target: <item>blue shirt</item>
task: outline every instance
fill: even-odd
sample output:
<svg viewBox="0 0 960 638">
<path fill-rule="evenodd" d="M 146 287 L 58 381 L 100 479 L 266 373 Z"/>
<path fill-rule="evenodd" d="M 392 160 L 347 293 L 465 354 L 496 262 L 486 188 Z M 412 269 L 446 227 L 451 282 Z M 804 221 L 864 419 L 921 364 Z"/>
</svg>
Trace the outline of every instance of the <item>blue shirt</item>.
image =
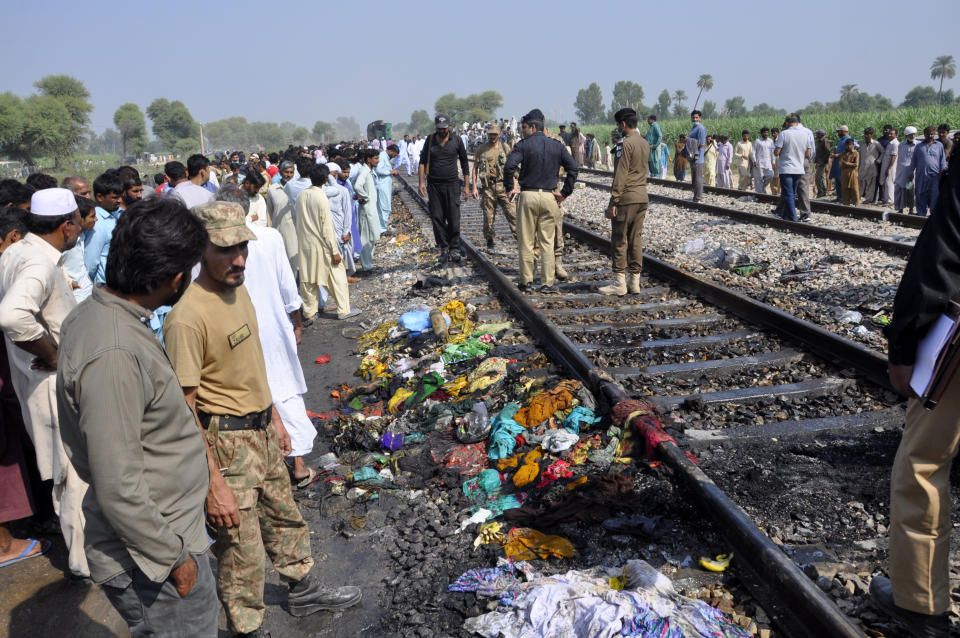
<svg viewBox="0 0 960 638">
<path fill-rule="evenodd" d="M 86 231 L 84 238 L 84 262 L 91 281 L 95 283 L 105 283 L 105 268 L 113 231 L 122 212 L 121 207 L 111 213 L 98 206 L 96 210 L 97 222 L 92 231 Z"/>
<path fill-rule="evenodd" d="M 705 128 L 701 123 L 697 123 L 692 128 L 688 136 L 690 138 L 695 139 L 699 142 L 698 146 L 699 146 L 696 163 L 701 165 L 704 161 L 704 148 L 706 141 L 706 133 Z"/>
<path fill-rule="evenodd" d="M 913 154 L 910 170 L 915 176 L 915 180 L 919 183 L 925 182 L 930 178 L 935 178 L 947 168 L 943 145 L 935 141 L 931 145 L 924 142 L 919 143 L 916 147 Z"/>
</svg>

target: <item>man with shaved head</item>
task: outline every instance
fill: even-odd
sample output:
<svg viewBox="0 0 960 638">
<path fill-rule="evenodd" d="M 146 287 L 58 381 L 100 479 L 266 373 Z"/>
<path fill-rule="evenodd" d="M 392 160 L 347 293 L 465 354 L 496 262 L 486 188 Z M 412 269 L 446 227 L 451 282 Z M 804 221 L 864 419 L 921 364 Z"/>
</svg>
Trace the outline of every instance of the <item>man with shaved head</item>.
<svg viewBox="0 0 960 638">
<path fill-rule="evenodd" d="M 69 176 L 64 178 L 61 184 L 62 187 L 70 190 L 77 196 L 92 199 L 91 193 L 92 193 L 90 184 L 85 178 L 78 176 Z"/>
</svg>

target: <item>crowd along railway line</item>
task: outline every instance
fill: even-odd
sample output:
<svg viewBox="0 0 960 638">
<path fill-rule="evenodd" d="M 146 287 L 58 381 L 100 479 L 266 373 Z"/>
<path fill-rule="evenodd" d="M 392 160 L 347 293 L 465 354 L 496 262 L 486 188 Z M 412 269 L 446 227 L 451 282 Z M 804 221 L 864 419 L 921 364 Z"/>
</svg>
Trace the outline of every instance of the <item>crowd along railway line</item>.
<svg viewBox="0 0 960 638">
<path fill-rule="evenodd" d="M 787 636 L 861 636 L 861 631 L 746 513 L 742 497 L 733 499 L 685 455 L 684 450 L 724 453 L 720 441 L 733 449 L 753 441 L 786 441 L 833 433 L 859 437 L 881 436 L 903 423 L 899 399 L 886 388 L 885 355 L 744 295 L 650 257 L 645 258 L 641 293 L 620 297 L 603 296 L 594 291 L 609 272 L 609 240 L 569 223 L 563 225 L 568 241 L 564 262 L 572 277 L 560 285 L 560 294 L 521 293 L 515 286 L 517 251 L 505 223 L 498 227 L 497 249 L 479 251 L 482 221 L 478 205 L 473 199 L 462 205 L 464 250 L 495 286 L 502 305 L 521 318 L 556 362 L 588 385 L 612 407 L 635 398 L 655 404 L 678 434 L 679 444 L 664 440 L 655 452 L 704 511 L 709 511 L 739 558 L 735 566 L 772 611 L 777 628 Z M 401 178 L 412 208 L 425 207 L 412 182 Z M 470 300 L 481 308 L 488 299 Z"/>
<path fill-rule="evenodd" d="M 817 199 L 811 199 L 811 212 L 835 216 L 875 221 L 886 221 L 909 228 L 921 229 L 925 221 L 924 217 L 859 206 L 853 206 Z M 736 199 L 751 196 L 757 201 L 775 205 L 781 200 L 780 196 L 767 193 L 757 193 L 753 190 L 741 191 L 737 189 L 712 186 L 704 186 L 704 192 Z M 658 178 L 648 177 L 648 184 L 686 191 L 692 191 L 692 183 Z M 612 171 L 580 167 L 581 174 L 594 175 L 601 178 L 612 179 Z"/>
</svg>

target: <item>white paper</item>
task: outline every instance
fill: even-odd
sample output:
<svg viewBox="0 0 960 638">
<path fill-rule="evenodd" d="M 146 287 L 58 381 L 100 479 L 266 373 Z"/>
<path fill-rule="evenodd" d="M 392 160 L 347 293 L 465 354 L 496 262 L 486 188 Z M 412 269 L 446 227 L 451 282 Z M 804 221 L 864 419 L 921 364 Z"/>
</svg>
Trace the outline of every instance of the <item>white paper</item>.
<svg viewBox="0 0 960 638">
<path fill-rule="evenodd" d="M 946 315 L 941 315 L 919 344 L 915 363 L 911 379 L 910 386 L 918 396 L 923 396 L 932 378 L 939 355 L 947 344 L 955 321 Z"/>
</svg>

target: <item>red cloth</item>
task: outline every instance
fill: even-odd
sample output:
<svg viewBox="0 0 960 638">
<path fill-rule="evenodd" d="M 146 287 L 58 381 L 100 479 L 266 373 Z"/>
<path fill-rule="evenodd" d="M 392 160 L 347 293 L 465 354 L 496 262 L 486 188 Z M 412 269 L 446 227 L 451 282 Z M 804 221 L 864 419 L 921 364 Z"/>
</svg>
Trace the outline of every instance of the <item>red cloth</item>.
<svg viewBox="0 0 960 638">
<path fill-rule="evenodd" d="M 18 400 L 10 382 L 10 372 L 5 343 L 0 339 L 0 487 L 0 523 L 11 521 L 32 516 L 35 511 L 31 494 L 27 463 L 24 456 L 23 443 L 27 438 Z"/>
<path fill-rule="evenodd" d="M 544 487 L 561 478 L 567 478 L 572 476 L 572 473 L 567 462 L 563 460 L 558 460 L 550 465 L 542 472 L 540 480 L 535 487 L 538 488 Z"/>
<path fill-rule="evenodd" d="M 486 445 L 483 441 L 474 444 L 455 447 L 441 454 L 436 450 L 430 451 L 434 461 L 443 466 L 458 470 L 462 476 L 475 476 L 485 469 L 487 465 Z"/>
<path fill-rule="evenodd" d="M 632 426 L 644 439 L 647 458 L 651 461 L 655 459 L 655 449 L 662 443 L 671 443 L 676 445 L 675 439 L 664 430 L 658 409 L 652 404 L 639 400 L 628 400 L 617 403 L 612 409 L 612 419 L 615 424 L 622 427 Z M 696 457 L 686 451 L 685 453 L 692 462 L 698 463 Z"/>
<path fill-rule="evenodd" d="M 266 171 L 270 176 L 272 178 L 280 171 L 276 165 L 271 165 L 266 168 Z"/>
</svg>

